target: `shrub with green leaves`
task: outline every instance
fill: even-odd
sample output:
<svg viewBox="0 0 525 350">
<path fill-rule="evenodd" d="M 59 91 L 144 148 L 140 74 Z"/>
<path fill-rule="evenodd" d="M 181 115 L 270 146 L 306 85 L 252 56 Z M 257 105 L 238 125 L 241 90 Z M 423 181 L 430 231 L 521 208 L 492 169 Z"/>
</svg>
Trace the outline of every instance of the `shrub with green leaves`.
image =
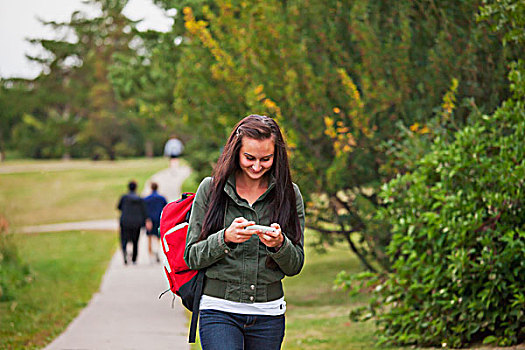
<svg viewBox="0 0 525 350">
<path fill-rule="evenodd" d="M 31 281 L 32 277 L 29 266 L 21 261 L 17 248 L 10 235 L 1 231 L 0 232 L 0 302 L 9 301 L 15 299 L 15 290 L 19 287 Z"/>
<path fill-rule="evenodd" d="M 414 172 L 400 176 L 383 187 L 381 197 L 385 206 L 378 215 L 392 226 L 393 237 L 387 251 L 392 263 L 392 273 L 375 279 L 375 297 L 369 307 L 368 319 L 375 316 L 380 326 L 381 340 L 401 344 L 460 346 L 475 342 L 494 343 L 501 345 L 512 345 L 525 340 L 525 133 L 524 62 L 510 74 L 514 97 L 505 102 L 493 115 L 481 117 L 479 121 L 457 133 L 454 141 L 449 144 L 436 139 L 431 152 L 419 161 Z M 350 282 L 341 274 L 339 282 Z"/>
</svg>

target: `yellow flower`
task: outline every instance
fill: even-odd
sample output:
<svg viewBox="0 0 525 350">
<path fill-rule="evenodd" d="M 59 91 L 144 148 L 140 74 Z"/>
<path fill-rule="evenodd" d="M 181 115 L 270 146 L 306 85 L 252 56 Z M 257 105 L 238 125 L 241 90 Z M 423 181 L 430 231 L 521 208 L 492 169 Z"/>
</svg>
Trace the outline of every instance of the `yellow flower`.
<svg viewBox="0 0 525 350">
<path fill-rule="evenodd" d="M 428 127 L 426 126 L 424 126 L 420 131 L 419 129 L 419 133 L 424 134 L 430 133 L 430 131 Z"/>
<path fill-rule="evenodd" d="M 414 132 L 418 132 L 417 131 L 419 128 L 419 123 L 416 123 L 410 126 L 410 130 Z"/>
<path fill-rule="evenodd" d="M 338 107 L 334 107 L 333 110 L 334 113 L 339 114 L 341 111 Z"/>
<path fill-rule="evenodd" d="M 276 107 L 276 104 L 271 100 L 267 98 L 263 102 L 266 107 L 272 109 Z"/>
<path fill-rule="evenodd" d="M 349 145 L 348 145 L 346 145 L 343 147 L 343 151 L 344 153 L 348 153 L 353 150 L 352 149 Z"/>
</svg>

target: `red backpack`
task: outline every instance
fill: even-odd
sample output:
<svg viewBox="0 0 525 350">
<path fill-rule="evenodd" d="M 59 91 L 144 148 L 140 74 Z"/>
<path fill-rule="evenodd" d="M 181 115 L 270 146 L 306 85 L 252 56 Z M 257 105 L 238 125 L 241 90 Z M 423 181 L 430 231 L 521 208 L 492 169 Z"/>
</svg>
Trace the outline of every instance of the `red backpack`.
<svg viewBox="0 0 525 350">
<path fill-rule="evenodd" d="M 204 270 L 191 270 L 187 265 L 183 258 L 191 208 L 195 195 L 194 193 L 183 193 L 181 199 L 167 204 L 163 209 L 160 220 L 160 238 L 163 254 L 164 270 L 172 293 L 180 297 L 184 306 L 192 313 L 189 336 L 189 342 L 194 344 L 195 340 L 200 300 L 202 294 Z"/>
</svg>

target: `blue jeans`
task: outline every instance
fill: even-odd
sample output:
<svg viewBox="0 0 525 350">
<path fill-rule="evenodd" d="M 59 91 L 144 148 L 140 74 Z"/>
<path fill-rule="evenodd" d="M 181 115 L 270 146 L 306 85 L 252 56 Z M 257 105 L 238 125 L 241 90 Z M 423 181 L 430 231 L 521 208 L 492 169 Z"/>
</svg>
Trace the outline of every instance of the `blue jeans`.
<svg viewBox="0 0 525 350">
<path fill-rule="evenodd" d="M 203 350 L 267 350 L 280 349 L 284 337 L 285 325 L 285 316 L 247 315 L 238 314 L 206 309 L 200 311 L 199 330 L 201 345 Z"/>
</svg>

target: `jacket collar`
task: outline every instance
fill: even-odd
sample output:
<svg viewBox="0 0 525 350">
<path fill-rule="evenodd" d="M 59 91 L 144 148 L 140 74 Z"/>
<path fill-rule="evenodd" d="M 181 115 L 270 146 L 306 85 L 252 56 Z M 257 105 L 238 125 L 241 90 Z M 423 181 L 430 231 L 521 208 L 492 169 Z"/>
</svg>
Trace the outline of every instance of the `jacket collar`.
<svg viewBox="0 0 525 350">
<path fill-rule="evenodd" d="M 225 185 L 224 190 L 228 195 L 236 204 L 249 207 L 249 205 L 245 199 L 241 198 L 238 194 L 236 190 L 236 185 L 235 172 L 229 176 L 229 177 Z M 259 201 L 262 201 L 275 186 L 275 178 L 272 173 L 270 175 L 269 184 L 267 190 L 258 198 L 254 204 Z"/>
</svg>

